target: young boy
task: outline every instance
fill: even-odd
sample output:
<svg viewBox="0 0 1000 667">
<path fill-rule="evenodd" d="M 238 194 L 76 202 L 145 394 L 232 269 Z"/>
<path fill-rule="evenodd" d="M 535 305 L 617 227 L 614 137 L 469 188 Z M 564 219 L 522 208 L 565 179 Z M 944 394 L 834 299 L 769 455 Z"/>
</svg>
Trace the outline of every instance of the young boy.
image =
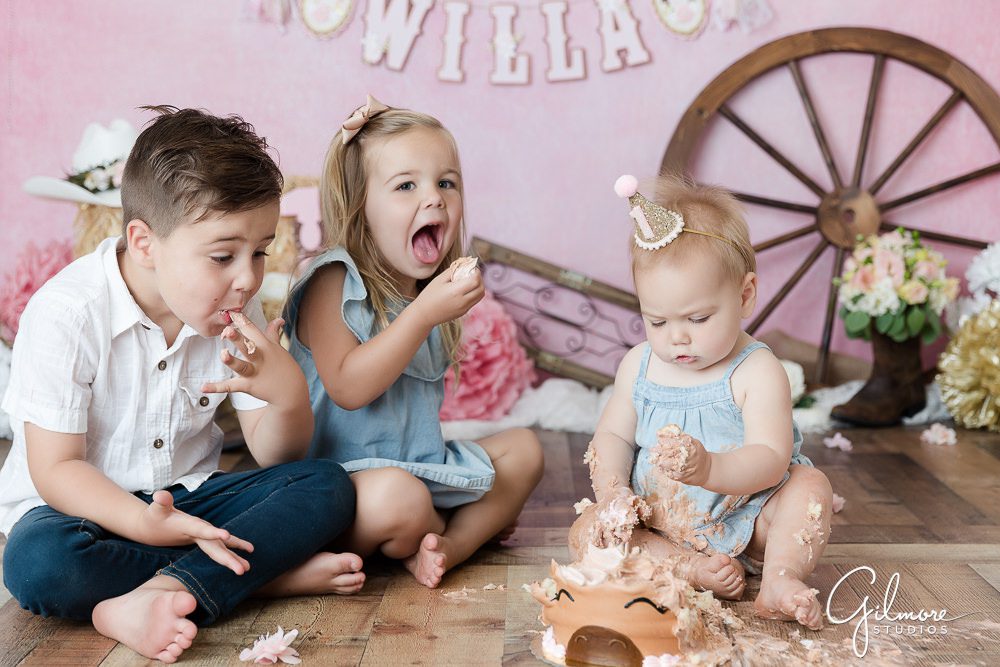
<svg viewBox="0 0 1000 667">
<path fill-rule="evenodd" d="M 362 583 L 361 560 L 352 554 L 317 553 L 353 521 L 354 488 L 342 467 L 325 460 L 303 461 L 314 429 L 306 382 L 294 359 L 278 344 L 280 319 L 263 328 L 263 312 L 254 296 L 263 281 L 265 250 L 275 235 L 283 179 L 263 140 L 239 117 L 219 118 L 197 110 L 161 107 L 160 114 L 137 139 L 122 176 L 123 238 L 109 239 L 55 276 L 31 299 L 21 319 L 4 406 L 15 432 L 12 450 L 0 474 L 0 530 L 9 536 L 4 556 L 4 583 L 24 608 L 40 614 L 91 620 L 97 630 L 148 657 L 171 663 L 190 645 L 199 625 L 210 624 L 251 594 L 354 592 Z M 230 391 L 249 450 L 263 470 L 220 475 L 221 432 L 211 421 L 216 407 Z"/>
</svg>

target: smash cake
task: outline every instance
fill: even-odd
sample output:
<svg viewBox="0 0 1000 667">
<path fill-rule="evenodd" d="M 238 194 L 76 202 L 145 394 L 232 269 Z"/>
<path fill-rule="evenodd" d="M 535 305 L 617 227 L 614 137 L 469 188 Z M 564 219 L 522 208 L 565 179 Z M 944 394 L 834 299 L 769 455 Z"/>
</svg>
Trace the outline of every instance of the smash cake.
<svg viewBox="0 0 1000 667">
<path fill-rule="evenodd" d="M 594 508 L 594 520 L 587 533 L 585 544 L 573 545 L 580 558 L 568 566 L 552 561 L 548 579 L 524 586 L 542 606 L 540 620 L 546 628 L 536 649 L 540 657 L 553 664 L 635 667 L 657 667 L 682 664 L 716 665 L 730 662 L 734 645 L 726 631 L 741 628 L 743 623 L 707 591 L 697 592 L 689 583 L 686 575 L 687 559 L 650 556 L 645 549 L 630 545 L 633 530 L 651 518 L 652 510 L 641 497 L 624 492 L 608 501 L 602 509 Z M 668 457 L 665 451 L 661 467 L 684 467 L 687 450 L 676 438 L 684 438 L 675 425 L 661 429 L 661 444 L 680 444 L 678 453 Z M 597 457 L 591 448 L 585 459 L 592 471 Z M 575 505 L 580 514 L 593 503 L 586 499 Z"/>
</svg>

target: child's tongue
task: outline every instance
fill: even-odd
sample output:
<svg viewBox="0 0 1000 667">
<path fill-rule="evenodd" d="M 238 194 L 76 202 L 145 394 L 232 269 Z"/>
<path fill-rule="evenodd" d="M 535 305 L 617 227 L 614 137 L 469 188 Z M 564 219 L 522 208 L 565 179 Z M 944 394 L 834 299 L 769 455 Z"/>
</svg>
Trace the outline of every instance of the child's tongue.
<svg viewBox="0 0 1000 667">
<path fill-rule="evenodd" d="M 412 243 L 415 257 L 421 262 L 427 264 L 434 264 L 438 262 L 440 254 L 436 244 L 434 236 L 430 229 L 426 227 L 417 232 L 414 237 Z"/>
</svg>

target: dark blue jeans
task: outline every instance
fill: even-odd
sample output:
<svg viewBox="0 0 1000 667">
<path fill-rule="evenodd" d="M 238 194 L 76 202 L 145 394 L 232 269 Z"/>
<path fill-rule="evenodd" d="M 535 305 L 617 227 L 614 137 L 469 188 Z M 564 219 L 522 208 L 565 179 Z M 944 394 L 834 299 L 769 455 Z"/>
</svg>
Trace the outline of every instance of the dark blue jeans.
<svg viewBox="0 0 1000 667">
<path fill-rule="evenodd" d="M 355 490 L 342 466 L 327 460 L 306 460 L 253 471 L 215 475 L 191 493 L 179 484 L 169 488 L 177 508 L 212 523 L 253 544 L 253 553 L 238 552 L 250 563 L 250 570 L 240 576 L 213 561 L 196 546 L 170 547 L 149 546 L 120 537 L 87 520 L 62 514 L 48 506 L 36 507 L 20 519 L 11 530 L 4 553 L 4 584 L 24 608 L 40 615 L 89 620 L 97 603 L 133 590 L 159 573 L 179 579 L 199 602 L 190 618 L 199 625 L 209 625 L 265 584 L 303 562 L 334 540 L 354 520 Z M 136 493 L 142 501 L 151 502 L 149 494 Z"/>
</svg>

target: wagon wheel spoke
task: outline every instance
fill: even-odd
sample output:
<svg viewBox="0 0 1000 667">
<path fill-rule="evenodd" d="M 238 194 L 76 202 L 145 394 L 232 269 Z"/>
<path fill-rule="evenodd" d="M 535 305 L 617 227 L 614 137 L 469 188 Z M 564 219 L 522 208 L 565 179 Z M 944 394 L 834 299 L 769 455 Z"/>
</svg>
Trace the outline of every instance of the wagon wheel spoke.
<svg viewBox="0 0 1000 667">
<path fill-rule="evenodd" d="M 807 187 L 821 198 L 825 196 L 824 190 L 775 148 L 744 122 L 736 113 L 724 105 L 719 108 L 718 112 L 735 126 L 763 150 Z"/>
<path fill-rule="evenodd" d="M 731 192 L 735 197 L 741 201 L 790 211 L 803 213 L 815 216 L 818 211 L 818 207 L 808 205 L 790 202 L 739 192 Z"/>
<path fill-rule="evenodd" d="M 819 147 L 824 161 L 830 174 L 835 189 L 841 189 L 843 184 L 832 154 L 817 115 L 809 92 L 804 80 L 797 60 L 792 60 L 788 64 L 798 92 Z"/>
<path fill-rule="evenodd" d="M 986 248 L 988 244 L 987 242 L 970 239 L 917 228 L 910 226 L 906 226 L 906 229 L 918 232 L 924 238 L 972 248 L 981 250 Z M 891 231 L 897 228 L 899 225 L 888 222 L 882 222 L 880 226 L 881 231 Z"/>
<path fill-rule="evenodd" d="M 1000 171 L 1000 162 L 999 162 L 931 186 L 880 205 L 880 210 L 884 212 L 891 210 L 897 207 L 949 189 L 977 179 L 985 177 Z"/>
<path fill-rule="evenodd" d="M 831 288 L 828 295 L 820 348 L 817 359 L 817 365 L 815 371 L 815 381 L 820 384 L 827 384 L 829 354 L 832 338 L 832 333 L 838 290 Z M 840 275 L 845 255 L 845 250 L 837 246 L 833 266 L 832 279 Z"/>
<path fill-rule="evenodd" d="M 948 99 L 928 121 L 899 155 L 868 189 L 873 196 L 880 190 L 885 183 L 896 171 L 956 104 L 964 96 L 956 89 Z"/>
<path fill-rule="evenodd" d="M 779 291 L 767 304 L 749 326 L 747 330 L 752 336 L 756 330 L 788 293 L 799 281 L 827 247 L 829 243 L 824 237 L 815 247 L 806 259 L 782 287 Z"/>
<path fill-rule="evenodd" d="M 819 229 L 818 224 L 812 224 L 807 226 L 765 241 L 753 246 L 754 253 L 757 253 L 775 246 L 782 244 L 809 234 Z"/>
<path fill-rule="evenodd" d="M 875 58 L 868 94 L 865 113 L 860 140 L 851 183 L 854 188 L 859 187 L 867 154 L 867 150 L 870 138 L 871 129 L 877 97 L 885 62 L 884 54 L 877 54 Z"/>
</svg>

